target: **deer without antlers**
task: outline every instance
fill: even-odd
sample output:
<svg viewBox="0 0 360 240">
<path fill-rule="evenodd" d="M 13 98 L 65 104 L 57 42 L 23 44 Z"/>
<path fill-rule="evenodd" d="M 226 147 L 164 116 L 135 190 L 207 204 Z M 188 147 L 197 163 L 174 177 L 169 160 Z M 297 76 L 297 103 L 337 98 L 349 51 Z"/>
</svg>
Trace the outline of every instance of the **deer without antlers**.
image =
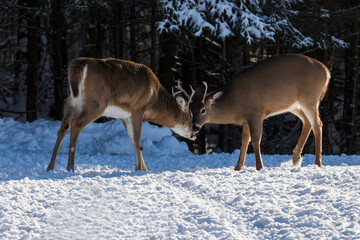
<svg viewBox="0 0 360 240">
<path fill-rule="evenodd" d="M 281 55 L 270 58 L 256 65 L 244 72 L 236 76 L 230 83 L 225 86 L 224 91 L 218 92 L 206 99 L 207 84 L 204 81 L 205 87 L 205 92 L 202 101 L 193 105 L 194 121 L 194 130 L 197 131 L 206 123 L 230 124 L 243 125 L 242 134 L 241 152 L 235 170 L 240 170 L 244 165 L 247 150 L 250 139 L 255 153 L 256 163 L 256 169 L 259 170 L 263 167 L 260 151 L 260 145 L 262 133 L 262 124 L 264 119 L 268 117 L 287 112 L 291 112 L 301 119 L 303 126 L 298 142 L 294 150 L 292 159 L 293 164 L 297 164 L 300 158 L 302 150 L 312 128 L 315 138 L 315 151 L 316 157 L 315 164 L 321 167 L 322 137 L 322 124 L 319 114 L 319 104 L 323 97 L 326 91 L 330 77 L 329 71 L 324 64 L 316 60 L 303 55 L 291 54 Z"/>
<path fill-rule="evenodd" d="M 192 114 L 189 107 L 194 90 L 190 96 L 182 89 L 180 81 L 176 87 L 179 91 L 173 94 L 173 97 L 164 89 L 157 78 L 149 68 L 144 65 L 124 60 L 114 59 L 79 58 L 72 61 L 69 66 L 68 73 L 69 78 L 68 91 L 68 95 L 64 111 L 64 116 L 59 130 L 58 135 L 49 166 L 47 167 L 47 171 L 54 169 L 55 161 L 59 148 L 63 139 L 69 128 L 71 128 L 70 135 L 70 141 L 67 171 L 74 170 L 74 161 L 77 139 L 82 129 L 98 118 L 104 116 L 122 119 L 124 125 L 131 140 L 135 154 L 135 170 L 147 171 L 141 152 L 140 140 L 142 121 L 150 121 L 168 127 L 181 136 L 194 140 L 196 136 L 192 128 Z M 187 102 L 180 96 L 175 96 L 182 91 L 189 98 Z"/>
</svg>

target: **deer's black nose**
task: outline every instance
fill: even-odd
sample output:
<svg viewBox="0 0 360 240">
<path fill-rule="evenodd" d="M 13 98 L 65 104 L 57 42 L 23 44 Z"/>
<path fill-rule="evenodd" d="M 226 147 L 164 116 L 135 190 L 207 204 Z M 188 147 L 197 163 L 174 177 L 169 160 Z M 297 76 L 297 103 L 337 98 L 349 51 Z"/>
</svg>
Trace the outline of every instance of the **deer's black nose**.
<svg viewBox="0 0 360 240">
<path fill-rule="evenodd" d="M 198 125 L 194 124 L 193 125 L 193 129 L 196 133 L 199 132 L 200 128 Z"/>
</svg>

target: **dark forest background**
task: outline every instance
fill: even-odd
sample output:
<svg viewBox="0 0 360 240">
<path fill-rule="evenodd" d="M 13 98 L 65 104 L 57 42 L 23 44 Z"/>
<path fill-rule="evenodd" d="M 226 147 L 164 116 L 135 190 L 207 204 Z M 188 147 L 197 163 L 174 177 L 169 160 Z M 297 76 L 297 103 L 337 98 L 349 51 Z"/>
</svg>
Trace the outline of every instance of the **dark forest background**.
<svg viewBox="0 0 360 240">
<path fill-rule="evenodd" d="M 11 117 L 20 121 L 33 121 L 41 118 L 60 120 L 66 96 L 67 78 L 67 65 L 71 59 L 82 56 L 99 58 L 114 57 L 146 64 L 153 70 L 167 90 L 171 90 L 175 80 L 180 79 L 186 89 L 190 85 L 195 86 L 200 95 L 203 90 L 202 81 L 208 82 L 210 92 L 220 90 L 237 73 L 273 55 L 284 53 L 301 53 L 320 60 L 330 69 L 332 78 L 326 95 L 320 107 L 323 124 L 323 154 L 360 154 L 360 103 L 359 35 L 360 2 L 354 0 L 334 1 L 319 0 L 289 1 L 235 1 L 227 0 L 217 1 L 222 4 L 227 1 L 239 5 L 249 3 L 248 9 L 258 13 L 279 12 L 279 16 L 292 13 L 287 19 L 299 32 L 283 28 L 278 30 L 273 39 L 260 36 L 252 36 L 251 40 L 243 34 L 236 32 L 230 36 L 221 36 L 204 28 L 201 32 L 194 33 L 193 26 L 197 23 L 185 22 L 182 28 L 172 31 L 170 26 L 167 30 L 159 28 L 159 23 L 175 18 L 163 3 L 175 4 L 184 1 L 108 0 L 97 1 L 93 0 L 60 1 L 52 0 L 2 0 L 0 4 L 0 117 Z M 268 154 L 291 154 L 301 130 L 301 121 L 291 114 L 283 114 L 265 120 L 262 144 L 262 152 Z M 241 137 L 241 127 L 229 125 L 217 125 L 209 124 L 201 130 L 199 138 L 196 142 L 188 142 L 190 149 L 196 153 L 215 151 L 231 152 L 240 147 Z M 290 38 L 299 35 L 307 36 L 314 40 L 312 44 L 294 44 Z M 314 153 L 314 148 L 312 134 L 304 149 L 304 153 Z M 221 14 L 217 17 L 226 20 L 227 16 Z M 193 0 L 194 4 L 202 1 Z M 283 3 L 283 10 L 279 10 Z"/>
</svg>

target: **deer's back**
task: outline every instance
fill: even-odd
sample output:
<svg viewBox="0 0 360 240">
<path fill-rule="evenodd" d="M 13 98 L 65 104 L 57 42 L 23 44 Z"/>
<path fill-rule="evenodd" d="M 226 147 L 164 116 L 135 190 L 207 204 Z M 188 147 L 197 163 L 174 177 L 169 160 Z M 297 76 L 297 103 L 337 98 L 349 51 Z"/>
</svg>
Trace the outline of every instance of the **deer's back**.
<svg viewBox="0 0 360 240">
<path fill-rule="evenodd" d="M 322 97 L 328 83 L 329 75 L 327 68 L 320 62 L 314 59 L 301 55 L 291 54 L 281 55 L 270 58 L 252 67 L 246 71 L 238 75 L 228 84 L 224 90 L 224 98 L 228 98 L 227 101 L 248 106 L 249 108 L 257 107 L 260 109 L 266 109 L 270 112 L 275 112 L 286 108 L 295 102 L 303 99 L 307 99 L 317 101 Z M 233 106 L 236 108 L 236 104 Z"/>
<path fill-rule="evenodd" d="M 87 71 L 84 83 L 84 97 L 89 101 L 99 101 L 107 103 L 109 105 L 118 105 L 129 111 L 134 110 L 131 108 L 142 108 L 154 95 L 161 86 L 159 81 L 149 68 L 142 64 L 138 64 L 134 62 L 111 58 L 107 59 L 85 58 L 79 58 L 72 61 L 69 66 L 69 73 L 71 86 L 79 86 L 78 82 L 82 80 L 78 76 L 81 71 L 87 66 Z"/>
</svg>

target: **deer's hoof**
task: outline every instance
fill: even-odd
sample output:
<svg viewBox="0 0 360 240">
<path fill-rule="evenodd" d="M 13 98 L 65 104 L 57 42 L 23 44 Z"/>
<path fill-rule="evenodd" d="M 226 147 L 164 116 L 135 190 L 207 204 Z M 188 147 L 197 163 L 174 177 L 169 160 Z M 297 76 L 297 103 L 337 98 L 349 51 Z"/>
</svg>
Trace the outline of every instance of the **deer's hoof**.
<svg viewBox="0 0 360 240">
<path fill-rule="evenodd" d="M 135 171 L 140 171 L 147 172 L 148 171 L 146 167 L 142 167 L 140 168 L 136 168 Z"/>
<path fill-rule="evenodd" d="M 68 172 L 72 170 L 72 172 L 74 172 L 74 168 L 70 166 L 67 166 L 66 170 L 68 171 Z"/>
<path fill-rule="evenodd" d="M 240 171 L 242 167 L 241 166 L 237 166 L 233 169 L 236 171 Z"/>
<path fill-rule="evenodd" d="M 319 167 L 321 167 L 322 164 L 321 161 L 316 161 L 315 164 Z"/>
<path fill-rule="evenodd" d="M 54 166 L 53 165 L 49 165 L 46 170 L 48 173 L 51 169 L 53 171 L 54 170 Z"/>
</svg>

